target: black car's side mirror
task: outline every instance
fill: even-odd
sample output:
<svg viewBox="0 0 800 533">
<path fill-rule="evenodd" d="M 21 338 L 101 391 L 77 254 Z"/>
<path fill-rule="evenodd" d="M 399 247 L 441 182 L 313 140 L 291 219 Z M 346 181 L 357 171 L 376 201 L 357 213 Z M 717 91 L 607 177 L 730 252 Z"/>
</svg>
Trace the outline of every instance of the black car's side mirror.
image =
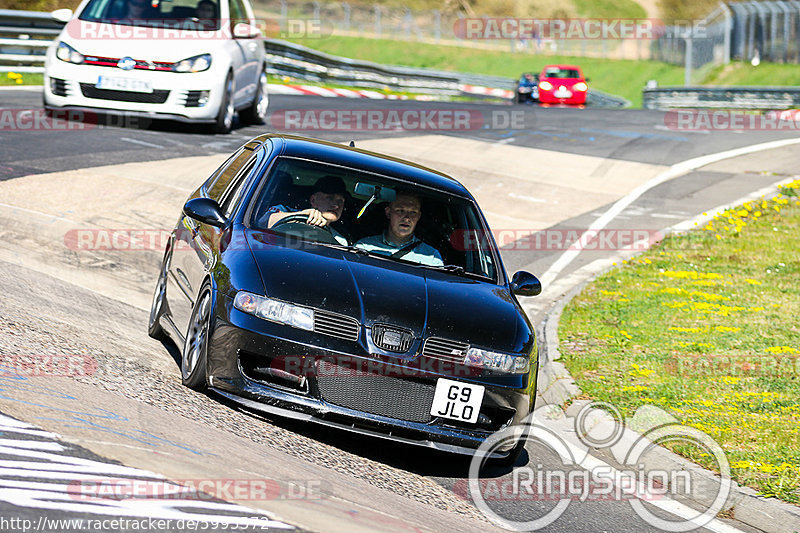
<svg viewBox="0 0 800 533">
<path fill-rule="evenodd" d="M 184 206 L 183 209 L 184 214 L 189 217 L 202 223 L 208 224 L 217 227 L 221 227 L 228 223 L 227 218 L 223 215 L 219 204 L 210 198 L 200 197 L 189 200 Z"/>
<path fill-rule="evenodd" d="M 525 271 L 518 271 L 513 276 L 511 281 L 510 288 L 513 294 L 521 296 L 535 296 L 541 293 L 542 288 L 541 283 L 535 275 Z"/>
</svg>

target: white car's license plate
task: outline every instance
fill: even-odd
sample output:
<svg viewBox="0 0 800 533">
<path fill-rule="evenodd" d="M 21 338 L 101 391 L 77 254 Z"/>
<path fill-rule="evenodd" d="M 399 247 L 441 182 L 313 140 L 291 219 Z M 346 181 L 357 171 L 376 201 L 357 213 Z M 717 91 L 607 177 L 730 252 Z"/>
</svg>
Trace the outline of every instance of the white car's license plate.
<svg viewBox="0 0 800 533">
<path fill-rule="evenodd" d="M 116 90 L 145 93 L 152 93 L 153 90 L 149 82 L 141 80 L 130 78 L 111 77 L 105 76 L 99 76 L 96 88 L 101 89 Z"/>
<path fill-rule="evenodd" d="M 469 384 L 442 378 L 438 378 L 430 414 L 434 416 L 472 423 L 477 421 L 485 389 L 482 385 Z"/>
</svg>

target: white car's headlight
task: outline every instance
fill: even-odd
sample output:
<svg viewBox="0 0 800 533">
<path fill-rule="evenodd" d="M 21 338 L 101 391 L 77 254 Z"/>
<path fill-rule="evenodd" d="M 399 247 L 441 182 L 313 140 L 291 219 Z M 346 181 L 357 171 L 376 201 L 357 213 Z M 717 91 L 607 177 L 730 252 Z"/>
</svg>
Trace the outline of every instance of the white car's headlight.
<svg viewBox="0 0 800 533">
<path fill-rule="evenodd" d="M 241 311 L 258 317 L 267 320 L 288 325 L 309 331 L 313 330 L 314 314 L 313 310 L 240 290 L 234 298 L 234 307 Z"/>
<path fill-rule="evenodd" d="M 82 64 L 84 61 L 84 56 L 75 50 L 75 49 L 63 42 L 59 42 L 58 46 L 56 50 L 56 57 L 62 61 L 69 62 L 75 64 Z"/>
<path fill-rule="evenodd" d="M 175 72 L 201 72 L 209 69 L 211 65 L 212 59 L 210 54 L 203 54 L 176 62 L 173 68 Z"/>
<path fill-rule="evenodd" d="M 530 366 L 530 361 L 528 356 L 516 356 L 470 347 L 464 361 L 464 365 L 510 373 L 516 373 L 520 374 L 529 372 Z"/>
</svg>

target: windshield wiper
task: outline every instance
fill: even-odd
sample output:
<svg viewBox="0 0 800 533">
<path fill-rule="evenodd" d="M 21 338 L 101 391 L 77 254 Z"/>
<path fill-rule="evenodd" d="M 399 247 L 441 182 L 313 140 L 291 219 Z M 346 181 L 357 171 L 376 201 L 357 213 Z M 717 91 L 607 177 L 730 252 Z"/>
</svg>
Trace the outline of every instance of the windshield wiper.
<svg viewBox="0 0 800 533">
<path fill-rule="evenodd" d="M 459 265 L 449 264 L 445 265 L 434 266 L 428 265 L 420 265 L 428 268 L 443 271 L 457 275 L 471 278 L 485 280 L 492 279 L 487 276 L 465 270 L 465 268 Z"/>
<path fill-rule="evenodd" d="M 373 255 L 366 250 L 356 247 L 352 245 L 343 245 L 336 243 L 326 243 L 317 241 L 315 244 L 326 246 L 337 249 L 347 251 L 361 255 Z"/>
</svg>

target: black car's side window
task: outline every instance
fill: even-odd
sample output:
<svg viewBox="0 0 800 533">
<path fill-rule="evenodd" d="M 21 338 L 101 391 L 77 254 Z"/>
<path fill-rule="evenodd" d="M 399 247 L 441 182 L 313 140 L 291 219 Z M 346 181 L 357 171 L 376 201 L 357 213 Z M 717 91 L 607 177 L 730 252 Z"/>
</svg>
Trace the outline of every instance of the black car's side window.
<svg viewBox="0 0 800 533">
<path fill-rule="evenodd" d="M 253 150 L 245 147 L 233 157 L 217 172 L 216 176 L 209 180 L 209 184 L 205 187 L 205 191 L 208 197 L 220 203 L 225 193 L 229 188 L 232 182 L 239 172 L 252 157 L 254 154 Z"/>
</svg>

